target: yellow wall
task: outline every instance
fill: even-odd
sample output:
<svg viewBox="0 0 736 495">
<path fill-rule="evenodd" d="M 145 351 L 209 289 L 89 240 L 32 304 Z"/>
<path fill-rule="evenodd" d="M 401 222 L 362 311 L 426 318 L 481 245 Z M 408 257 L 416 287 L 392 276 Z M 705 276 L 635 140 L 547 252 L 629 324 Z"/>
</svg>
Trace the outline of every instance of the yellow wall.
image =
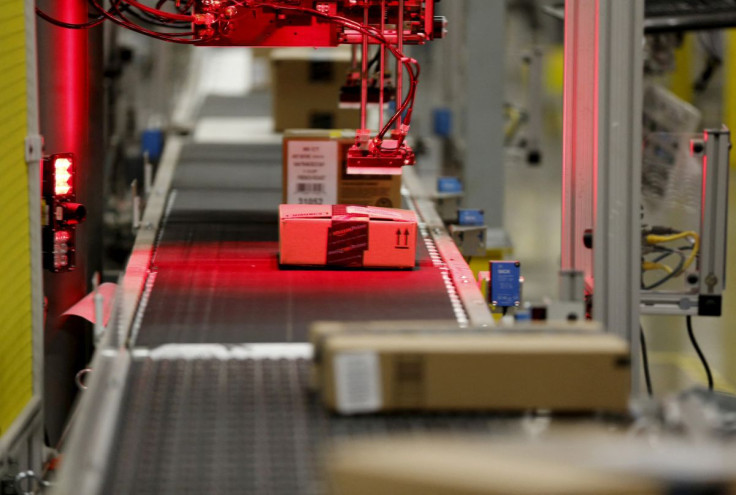
<svg viewBox="0 0 736 495">
<path fill-rule="evenodd" d="M 725 59 L 724 98 L 724 122 L 732 132 L 736 134 L 736 29 L 730 29 L 726 35 Z M 731 150 L 730 161 L 732 168 L 736 168 L 736 145 Z M 732 142 L 736 141 L 733 134 L 732 135 Z"/>
<path fill-rule="evenodd" d="M 24 0 L 0 0 L 0 68 L 2 75 L 0 79 L 0 218 L 2 222 L 2 233 L 0 237 L 0 436 L 6 431 L 31 398 L 33 391 L 30 243 L 28 176 L 24 155 L 24 140 L 27 134 L 26 109 L 26 69 Z"/>
<path fill-rule="evenodd" d="M 692 64 L 696 43 L 694 33 L 686 33 L 682 44 L 679 48 L 675 50 L 675 70 L 670 77 L 671 89 L 678 97 L 690 103 L 693 103 L 694 97 L 694 81 L 696 76 L 693 75 Z"/>
</svg>

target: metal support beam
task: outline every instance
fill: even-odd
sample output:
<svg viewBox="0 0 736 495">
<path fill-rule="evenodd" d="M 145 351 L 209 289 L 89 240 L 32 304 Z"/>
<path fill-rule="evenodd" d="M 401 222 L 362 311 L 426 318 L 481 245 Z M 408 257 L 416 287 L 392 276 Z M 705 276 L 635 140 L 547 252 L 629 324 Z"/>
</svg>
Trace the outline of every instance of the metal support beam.
<svg viewBox="0 0 736 495">
<path fill-rule="evenodd" d="M 608 330 L 627 339 L 631 345 L 635 394 L 639 383 L 639 349 L 637 336 L 639 328 L 640 255 L 641 135 L 643 60 L 642 46 L 644 6 L 643 0 L 568 0 L 566 4 L 565 49 L 565 112 L 563 160 L 563 227 L 562 268 L 584 270 L 587 288 L 593 294 L 593 317 L 604 324 Z M 593 229 L 593 251 L 582 246 L 585 229 Z"/>
<path fill-rule="evenodd" d="M 703 168 L 703 194 L 701 210 L 701 252 L 699 261 L 700 283 L 699 291 L 701 295 L 720 296 L 725 287 L 726 280 L 727 238 L 727 227 L 729 175 L 730 131 L 725 128 L 719 129 L 713 129 L 705 131 L 705 152 Z"/>
<path fill-rule="evenodd" d="M 465 157 L 464 180 L 466 192 L 465 203 L 468 207 L 484 209 L 486 225 L 491 229 L 503 229 L 505 176 L 503 137 L 504 133 L 503 110 L 504 97 L 505 23 L 505 2 L 482 0 L 467 0 L 465 26 L 467 35 L 465 50 L 465 99 L 464 122 Z"/>
<path fill-rule="evenodd" d="M 643 59 L 642 43 L 644 7 L 644 0 L 598 0 L 598 39 L 596 135 L 596 222 L 594 234 L 594 317 L 605 324 L 609 331 L 616 333 L 634 342 L 633 335 L 638 335 L 639 324 L 640 250 L 641 142 Z"/>
<path fill-rule="evenodd" d="M 29 468 L 37 473 L 41 472 L 43 461 L 44 433 L 44 406 L 41 399 L 44 393 L 44 310 L 41 223 L 41 217 L 32 213 L 41 211 L 41 164 L 39 158 L 42 150 L 27 149 L 28 185 L 31 216 L 30 220 L 31 268 L 31 288 L 33 351 L 33 395 L 39 401 L 38 415 L 33 424 L 29 441 L 27 459 Z M 26 55 L 27 105 L 27 132 L 31 142 L 35 136 L 40 136 L 38 89 L 37 42 L 35 6 L 34 0 L 25 0 Z"/>
</svg>

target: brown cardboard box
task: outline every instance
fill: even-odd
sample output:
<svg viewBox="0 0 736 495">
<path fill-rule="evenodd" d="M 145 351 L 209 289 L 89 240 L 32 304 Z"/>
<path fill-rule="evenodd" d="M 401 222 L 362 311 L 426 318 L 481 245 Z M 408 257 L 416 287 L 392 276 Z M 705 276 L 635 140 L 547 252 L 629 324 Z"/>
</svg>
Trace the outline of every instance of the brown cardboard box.
<svg viewBox="0 0 736 495">
<path fill-rule="evenodd" d="M 338 108 L 340 88 L 344 85 L 350 66 L 350 51 L 339 49 L 286 48 L 273 50 L 271 54 L 271 72 L 273 111 L 275 130 L 279 132 L 293 128 L 301 129 L 308 128 L 326 129 L 359 127 L 359 110 Z"/>
<path fill-rule="evenodd" d="M 413 268 L 416 262 L 417 218 L 414 211 L 373 207 L 334 205 L 286 205 L 279 206 L 280 226 L 279 233 L 280 263 L 286 265 L 325 265 L 349 267 L 380 267 Z"/>
<path fill-rule="evenodd" d="M 272 48 L 260 47 L 256 47 L 251 49 L 252 56 L 251 73 L 253 89 L 260 90 L 270 89 L 271 85 L 271 56 Z"/>
<path fill-rule="evenodd" d="M 309 340 L 315 350 L 315 356 L 319 356 L 323 353 L 322 346 L 329 337 L 342 333 L 366 335 L 447 334 L 455 335 L 466 334 L 480 335 L 497 334 L 504 331 L 516 334 L 561 333 L 569 334 L 584 333 L 602 333 L 602 325 L 598 322 L 582 320 L 574 321 L 557 321 L 553 322 L 543 321 L 531 321 L 523 324 L 518 323 L 509 329 L 481 327 L 477 328 L 461 328 L 456 320 L 395 320 L 387 321 L 353 322 L 321 321 L 314 322 L 310 327 Z M 313 391 L 318 391 L 320 386 L 321 366 L 322 360 L 318 357 L 312 363 L 310 369 L 309 388 Z"/>
<path fill-rule="evenodd" d="M 653 495 L 673 492 L 667 482 L 634 469 L 624 471 L 590 466 L 579 460 L 565 459 L 565 451 L 554 452 L 544 449 L 544 455 L 540 455 L 540 442 L 517 443 L 437 436 L 353 440 L 339 444 L 327 455 L 327 492 L 333 495 L 526 495 L 538 494 L 553 495 Z M 563 443 L 557 447 L 563 449 L 568 446 Z M 722 493 L 734 493 L 731 489 Z M 595 449 L 597 445 L 587 445 Z"/>
<path fill-rule="evenodd" d="M 622 412 L 627 411 L 631 377 L 628 345 L 619 337 L 602 333 L 490 332 L 450 332 L 434 334 L 383 334 L 335 333 L 324 338 L 316 353 L 319 360 L 319 387 L 324 403 L 329 409 L 346 414 L 404 410 L 449 411 L 454 410 L 475 411 L 545 409 L 582 412 L 600 410 Z"/>
<path fill-rule="evenodd" d="M 283 159 L 283 202 L 290 204 L 346 204 L 392 208 L 401 207 L 401 175 L 347 175 L 347 151 L 354 142 L 354 132 L 333 130 L 289 130 L 284 134 Z"/>
</svg>

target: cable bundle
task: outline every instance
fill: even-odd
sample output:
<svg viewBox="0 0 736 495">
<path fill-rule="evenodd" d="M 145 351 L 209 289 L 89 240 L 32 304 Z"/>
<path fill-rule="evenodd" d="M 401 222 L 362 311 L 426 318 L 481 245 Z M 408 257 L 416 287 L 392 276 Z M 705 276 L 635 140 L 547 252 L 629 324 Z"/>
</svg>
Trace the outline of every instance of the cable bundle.
<svg viewBox="0 0 736 495">
<path fill-rule="evenodd" d="M 693 231 L 673 232 L 664 235 L 656 234 L 647 234 L 644 239 L 650 250 L 649 255 L 656 255 L 652 260 L 643 259 L 642 264 L 642 271 L 661 271 L 665 274 L 654 282 L 647 284 L 642 280 L 642 289 L 651 290 L 661 286 L 668 281 L 683 274 L 692 264 L 697 256 L 700 244 L 699 235 Z M 671 243 L 677 241 L 686 241 L 686 245 L 671 247 Z M 676 260 L 674 267 L 664 262 L 674 256 Z"/>
<path fill-rule="evenodd" d="M 159 40 L 183 44 L 194 44 L 203 41 L 193 37 L 192 25 L 195 21 L 195 17 L 192 13 L 194 0 L 158 0 L 155 7 L 145 5 L 135 0 L 109 0 L 109 7 L 104 6 L 106 0 L 88 0 L 93 10 L 98 14 L 87 22 L 79 24 L 69 23 L 55 19 L 39 9 L 35 9 L 37 15 L 46 21 L 56 26 L 69 29 L 89 29 L 98 26 L 108 20 L 122 27 Z M 176 31 L 161 32 L 150 29 L 145 25 L 169 28 Z M 164 5 L 169 2 L 174 3 L 173 12 L 162 10 Z"/>
</svg>

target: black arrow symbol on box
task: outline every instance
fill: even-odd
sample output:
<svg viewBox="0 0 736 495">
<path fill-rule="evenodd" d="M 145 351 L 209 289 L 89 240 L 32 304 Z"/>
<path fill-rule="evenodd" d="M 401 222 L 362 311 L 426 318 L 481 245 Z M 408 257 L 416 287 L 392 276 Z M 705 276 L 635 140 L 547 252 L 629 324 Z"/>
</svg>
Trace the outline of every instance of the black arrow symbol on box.
<svg viewBox="0 0 736 495">
<path fill-rule="evenodd" d="M 405 240 L 405 245 L 408 246 L 409 230 L 407 229 L 406 228 L 404 232 Z"/>
<path fill-rule="evenodd" d="M 396 245 L 399 246 L 401 245 L 401 232 L 400 228 L 396 230 L 397 240 Z"/>
</svg>

